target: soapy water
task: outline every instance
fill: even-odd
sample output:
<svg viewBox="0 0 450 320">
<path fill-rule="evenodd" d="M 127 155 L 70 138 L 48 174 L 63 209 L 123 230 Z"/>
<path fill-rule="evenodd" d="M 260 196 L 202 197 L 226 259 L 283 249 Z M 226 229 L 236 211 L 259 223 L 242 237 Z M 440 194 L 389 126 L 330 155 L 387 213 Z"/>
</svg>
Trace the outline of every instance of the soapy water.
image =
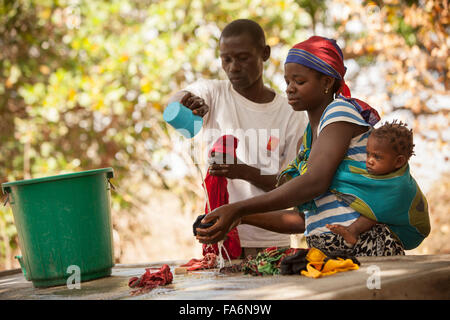
<svg viewBox="0 0 450 320">
<path fill-rule="evenodd" d="M 232 263 L 228 253 L 224 245 L 223 244 L 224 241 L 223 240 L 218 242 L 218 250 L 219 252 L 217 265 L 218 265 L 219 270 L 225 267 L 226 266 L 226 262 L 224 258 L 223 257 L 222 250 L 224 250 L 227 256 L 229 264 L 229 266 L 232 266 Z"/>
</svg>

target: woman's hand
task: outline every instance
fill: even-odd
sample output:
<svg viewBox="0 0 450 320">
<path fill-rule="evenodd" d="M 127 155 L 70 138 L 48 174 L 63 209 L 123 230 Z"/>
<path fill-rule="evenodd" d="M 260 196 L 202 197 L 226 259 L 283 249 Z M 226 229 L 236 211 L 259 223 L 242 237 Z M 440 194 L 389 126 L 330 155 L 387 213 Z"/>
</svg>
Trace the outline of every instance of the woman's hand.
<svg viewBox="0 0 450 320">
<path fill-rule="evenodd" d="M 215 222 L 213 226 L 204 229 L 198 228 L 196 229 L 197 233 L 196 237 L 199 242 L 208 244 L 212 243 L 216 243 L 224 239 L 226 235 L 231 229 L 239 224 L 239 218 L 235 206 L 228 204 L 229 205 L 224 205 L 214 210 L 205 217 L 201 222 L 204 223 Z"/>
</svg>

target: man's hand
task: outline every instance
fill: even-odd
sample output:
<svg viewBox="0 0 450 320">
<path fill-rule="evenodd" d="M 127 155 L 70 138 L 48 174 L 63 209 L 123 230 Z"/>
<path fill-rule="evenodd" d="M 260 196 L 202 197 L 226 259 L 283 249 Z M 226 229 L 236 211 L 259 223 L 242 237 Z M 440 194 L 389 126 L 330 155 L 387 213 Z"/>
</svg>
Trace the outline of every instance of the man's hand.
<svg viewBox="0 0 450 320">
<path fill-rule="evenodd" d="M 217 153 L 213 151 L 210 156 L 209 160 L 209 174 L 215 176 L 220 176 L 225 177 L 231 179 L 242 179 L 247 180 L 248 176 L 247 174 L 250 167 L 244 163 L 238 158 L 225 153 Z"/>
<path fill-rule="evenodd" d="M 186 92 L 182 98 L 181 97 L 180 103 L 192 110 L 193 114 L 202 117 L 209 111 L 209 106 L 205 103 L 204 99 L 189 92 Z"/>
<path fill-rule="evenodd" d="M 245 164 L 211 164 L 209 167 L 209 174 L 215 176 L 220 176 L 225 177 L 229 179 L 242 179 L 246 180 L 247 175 L 249 166 Z"/>
<path fill-rule="evenodd" d="M 215 176 L 221 176 L 230 179 L 242 179 L 265 191 L 269 191 L 275 189 L 276 179 L 276 175 L 262 175 L 260 169 L 248 165 L 244 163 L 238 158 L 225 154 L 212 152 L 209 161 L 209 174 Z"/>
</svg>

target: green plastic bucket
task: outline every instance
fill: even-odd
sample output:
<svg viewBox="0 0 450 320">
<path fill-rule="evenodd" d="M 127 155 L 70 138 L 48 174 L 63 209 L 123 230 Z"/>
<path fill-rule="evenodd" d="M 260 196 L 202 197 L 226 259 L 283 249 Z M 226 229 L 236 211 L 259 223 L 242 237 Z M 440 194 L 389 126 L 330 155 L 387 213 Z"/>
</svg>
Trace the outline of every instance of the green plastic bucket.
<svg viewBox="0 0 450 320">
<path fill-rule="evenodd" d="M 22 257 L 18 257 L 26 279 L 32 281 L 35 287 L 47 287 L 68 284 L 68 279 L 81 282 L 111 275 L 114 262 L 112 227 L 110 209 L 110 186 L 109 179 L 113 177 L 113 168 L 108 168 L 99 169 L 48 177 L 10 182 L 2 184 L 3 193 L 7 195 L 7 200 L 11 205 L 18 234 Z"/>
</svg>

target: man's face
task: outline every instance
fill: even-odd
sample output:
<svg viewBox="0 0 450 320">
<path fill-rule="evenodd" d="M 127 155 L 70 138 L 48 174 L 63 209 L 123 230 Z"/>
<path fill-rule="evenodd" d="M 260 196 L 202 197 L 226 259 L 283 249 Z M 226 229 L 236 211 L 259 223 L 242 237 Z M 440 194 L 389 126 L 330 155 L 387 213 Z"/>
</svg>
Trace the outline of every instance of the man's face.
<svg viewBox="0 0 450 320">
<path fill-rule="evenodd" d="M 257 47 L 255 42 L 249 35 L 244 33 L 244 34 L 237 36 L 225 37 L 220 40 L 219 50 L 223 69 L 226 73 L 235 90 L 244 90 L 253 85 L 256 81 L 262 77 L 264 57 L 263 56 L 263 48 Z"/>
</svg>

